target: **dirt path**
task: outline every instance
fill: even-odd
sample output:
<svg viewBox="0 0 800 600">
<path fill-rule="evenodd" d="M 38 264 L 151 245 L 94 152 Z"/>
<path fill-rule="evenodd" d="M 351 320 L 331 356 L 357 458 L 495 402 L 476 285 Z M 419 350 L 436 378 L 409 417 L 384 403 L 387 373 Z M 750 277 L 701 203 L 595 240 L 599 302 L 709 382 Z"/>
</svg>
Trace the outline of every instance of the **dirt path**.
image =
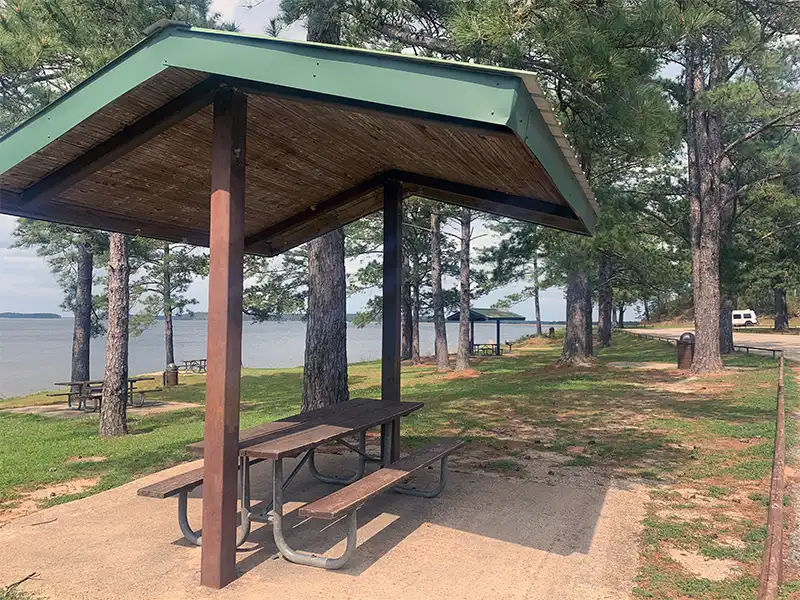
<svg viewBox="0 0 800 600">
<path fill-rule="evenodd" d="M 54 507 L 17 520 L 0 529 L 0 587 L 36 571 L 40 577 L 24 583 L 23 589 L 49 598 L 98 600 L 219 598 L 258 599 L 275 597 L 285 600 L 376 598 L 412 600 L 447 599 L 592 600 L 624 600 L 630 598 L 637 567 L 637 549 L 647 494 L 640 489 L 575 480 L 566 485 L 488 474 L 455 472 L 445 494 L 433 500 L 387 494 L 367 504 L 359 513 L 359 547 L 345 569 L 333 572 L 293 565 L 277 558 L 269 526 L 256 529 L 246 550 L 238 553 L 239 579 L 221 593 L 199 587 L 200 548 L 189 546 L 178 533 L 175 498 L 160 500 L 136 496 L 137 488 L 165 474 L 159 474 L 71 503 Z M 299 522 L 295 518 L 285 530 L 291 543 L 313 552 L 339 551 L 343 533 L 341 522 L 323 530 L 327 522 Z M 311 481 L 305 471 L 291 487 L 289 498 L 301 501 L 322 495 L 329 487 Z M 200 493 L 194 492 L 189 513 L 196 527 L 200 517 Z M 326 454 L 320 459 L 327 471 L 336 468 L 343 458 Z M 266 463 L 259 466 L 253 481 L 266 482 Z M 164 473 L 174 474 L 197 466 L 190 462 Z M 254 492 L 255 500 L 266 496 L 270 491 L 261 487 Z"/>
<path fill-rule="evenodd" d="M 749 333 L 739 330 L 734 331 L 734 344 L 743 345 L 773 349 L 779 350 L 783 350 L 785 355 L 788 359 L 800 361 L 800 336 L 792 335 Z M 649 328 L 645 329 L 631 329 L 630 332 L 668 337 L 672 339 L 678 339 L 685 330 L 670 328 Z M 692 331 L 690 328 L 685 331 Z"/>
</svg>

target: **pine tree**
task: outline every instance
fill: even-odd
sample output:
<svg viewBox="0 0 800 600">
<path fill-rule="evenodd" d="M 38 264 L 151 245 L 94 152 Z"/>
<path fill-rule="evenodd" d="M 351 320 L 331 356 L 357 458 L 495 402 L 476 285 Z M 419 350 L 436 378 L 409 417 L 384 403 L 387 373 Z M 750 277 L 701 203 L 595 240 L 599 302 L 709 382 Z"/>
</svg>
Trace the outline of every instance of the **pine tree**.
<svg viewBox="0 0 800 600">
<path fill-rule="evenodd" d="M 128 350 L 129 328 L 129 278 L 130 268 L 128 262 L 127 243 L 125 234 L 113 233 L 109 235 L 109 251 L 107 269 L 108 320 L 105 369 L 103 383 L 99 425 L 99 433 L 101 437 L 109 437 L 127 434 Z"/>
<path fill-rule="evenodd" d="M 338 229 L 308 242 L 308 305 L 304 370 L 303 411 L 348 400 L 346 330 L 347 326 L 346 303 L 345 238 L 343 229 Z M 341 44 L 341 4 L 339 0 L 313 0 L 306 2 L 285 0 L 281 4 L 282 20 L 292 22 L 305 18 L 307 27 L 307 40 L 332 44 Z"/>
<path fill-rule="evenodd" d="M 73 313 L 74 317 L 71 368 L 71 381 L 90 381 L 90 338 L 103 334 L 103 328 L 93 308 L 92 289 L 94 278 L 95 258 L 103 255 L 107 247 L 107 234 L 30 219 L 19 219 L 12 235 L 15 239 L 13 247 L 35 248 L 38 256 L 45 258 L 49 267 L 65 296 L 61 307 Z"/>
<path fill-rule="evenodd" d="M 132 303 L 137 302 L 141 303 L 141 308 L 132 319 L 131 328 L 133 333 L 137 334 L 151 325 L 162 315 L 164 321 L 165 367 L 175 363 L 173 315 L 184 313 L 190 305 L 196 304 L 197 300 L 184 296 L 196 276 L 206 275 L 208 271 L 208 259 L 207 254 L 191 246 L 141 238 L 131 242 L 131 254 L 132 272 L 138 272 L 132 284 L 131 295 Z"/>
<path fill-rule="evenodd" d="M 800 100 L 795 81 L 786 81 L 785 75 L 798 76 L 791 65 L 797 54 L 796 36 L 800 29 L 800 16 L 792 2 L 776 2 L 758 6 L 741 0 L 726 0 L 712 10 L 704 3 L 694 1 L 679 5 L 681 29 L 681 48 L 678 60 L 684 67 L 684 87 L 681 91 L 685 112 L 689 175 L 690 225 L 696 342 L 692 369 L 696 372 L 712 372 L 723 368 L 720 353 L 720 315 L 727 323 L 731 302 L 721 303 L 720 256 L 725 242 L 730 239 L 730 224 L 735 214 L 730 205 L 738 193 L 731 180 L 736 177 L 735 156 L 742 146 L 776 128 L 790 127 L 800 119 Z M 784 71 L 784 85 L 776 85 L 776 70 Z M 739 120 L 742 106 L 751 108 L 748 118 Z"/>
<path fill-rule="evenodd" d="M 423 6 L 411 0 L 388 3 L 367 0 L 351 2 L 353 18 L 342 25 L 349 38 L 396 50 L 410 47 L 420 54 L 449 57 L 530 70 L 538 74 L 543 87 L 550 96 L 592 185 L 599 186 L 626 176 L 633 169 L 643 167 L 677 141 L 677 124 L 661 84 L 656 79 L 664 47 L 671 38 L 668 31 L 662 31 L 658 5 L 645 10 L 624 2 L 577 3 L 559 0 L 533 4 L 510 3 L 503 0 L 483 0 L 472 3 L 430 2 Z M 598 272 L 597 257 L 603 255 L 590 247 L 592 243 L 574 239 L 566 251 L 587 257 L 588 263 L 555 260 L 550 270 L 563 263 L 578 271 L 573 278 L 562 272 L 560 280 L 587 283 L 589 271 Z M 585 362 L 591 353 L 591 340 L 586 340 L 568 353 L 587 352 L 575 360 Z M 590 336 L 591 312 L 581 318 L 581 328 Z M 591 294 L 574 310 L 591 311 Z"/>
</svg>

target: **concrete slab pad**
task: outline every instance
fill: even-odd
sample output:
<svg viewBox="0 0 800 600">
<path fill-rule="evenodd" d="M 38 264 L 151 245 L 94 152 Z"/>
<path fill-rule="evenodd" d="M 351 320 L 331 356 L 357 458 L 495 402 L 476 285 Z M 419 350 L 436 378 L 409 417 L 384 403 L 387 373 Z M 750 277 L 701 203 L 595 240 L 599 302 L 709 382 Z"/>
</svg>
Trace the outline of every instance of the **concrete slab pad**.
<svg viewBox="0 0 800 600">
<path fill-rule="evenodd" d="M 94 415 L 96 419 L 99 413 L 70 409 L 64 401 L 58 404 L 26 406 L 4 410 L 9 413 L 22 414 L 32 414 L 47 417 L 65 419 L 77 419 Z M 144 416 L 158 413 L 175 411 L 190 408 L 203 408 L 202 405 L 191 403 L 181 402 L 149 401 L 142 407 L 127 407 L 127 414 L 134 416 Z"/>
<path fill-rule="evenodd" d="M 647 495 L 642 488 L 623 489 L 598 483 L 561 485 L 457 472 L 440 498 L 430 500 L 386 493 L 359 510 L 359 545 L 350 564 L 338 572 L 293 565 L 278 557 L 269 526 L 259 526 L 238 556 L 239 579 L 220 592 L 199 587 L 200 549 L 185 542 L 179 533 L 176 516 L 177 500 L 137 497 L 136 489 L 164 477 L 196 467 L 198 462 L 185 464 L 94 496 L 29 515 L 0 528 L 0 587 L 37 571 L 39 578 L 24 583 L 23 589 L 57 599 L 173 600 L 217 598 L 303 600 L 339 600 L 365 598 L 416 600 L 428 599 L 621 600 L 629 597 L 636 571 L 639 538 Z M 294 512 L 285 531 L 288 539 L 299 550 L 338 553 L 344 540 L 343 523 L 299 520 Z M 285 493 L 293 509 L 334 489 L 314 481 L 305 470 Z M 269 462 L 254 467 L 254 500 L 269 497 Z M 345 472 L 354 459 L 324 454 L 318 461 L 327 472 Z M 199 528 L 202 490 L 196 490 L 190 502 L 190 517 Z"/>
</svg>

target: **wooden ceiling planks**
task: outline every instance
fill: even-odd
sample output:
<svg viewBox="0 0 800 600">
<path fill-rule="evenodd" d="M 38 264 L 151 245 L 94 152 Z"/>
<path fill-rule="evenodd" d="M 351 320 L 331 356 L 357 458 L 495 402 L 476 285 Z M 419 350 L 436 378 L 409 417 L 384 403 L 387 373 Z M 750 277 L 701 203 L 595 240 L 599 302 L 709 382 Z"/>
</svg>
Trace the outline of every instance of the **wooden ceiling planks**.
<svg viewBox="0 0 800 600">
<path fill-rule="evenodd" d="M 514 133 L 465 126 L 446 121 L 409 118 L 373 110 L 301 98 L 250 93 L 248 101 L 246 200 L 246 236 L 255 236 L 380 173 L 395 169 L 478 187 L 491 180 L 494 191 L 566 205 L 546 171 Z M 211 130 L 211 112 L 208 106 L 67 189 L 47 203 L 73 205 L 76 211 L 96 210 L 133 221 L 147 214 L 146 221 L 171 232 L 187 232 L 186 238 L 206 239 L 209 225 Z M 4 175 L 2 187 L 20 192 L 148 113 L 201 82 L 205 74 L 169 68 L 111 104 Z M 247 250 L 272 255 L 380 208 L 380 195 L 370 191 L 304 223 L 285 230 L 275 240 L 260 240 Z M 420 187 L 419 193 L 485 210 L 493 205 Z M 541 222 L 568 229 L 570 224 L 550 215 L 541 215 Z"/>
<path fill-rule="evenodd" d="M 89 119 L 58 138 L 52 143 L 32 155 L 4 174 L 0 179 L 0 187 L 8 189 L 19 190 L 25 189 L 45 176 L 79 157 L 87 151 L 147 114 L 157 109 L 207 78 L 207 74 L 183 69 L 169 68 L 131 90 L 122 101 L 109 103 Z"/>
</svg>

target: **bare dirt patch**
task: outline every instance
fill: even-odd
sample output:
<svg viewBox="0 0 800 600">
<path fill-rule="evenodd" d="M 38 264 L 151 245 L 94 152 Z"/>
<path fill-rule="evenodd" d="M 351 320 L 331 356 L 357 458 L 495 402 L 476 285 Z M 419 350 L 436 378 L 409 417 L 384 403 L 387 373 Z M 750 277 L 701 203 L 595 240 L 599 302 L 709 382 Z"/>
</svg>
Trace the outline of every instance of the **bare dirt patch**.
<svg viewBox="0 0 800 600">
<path fill-rule="evenodd" d="M 619 369 L 628 369 L 644 371 L 654 370 L 663 371 L 675 371 L 676 369 L 674 363 L 654 362 L 609 362 L 608 366 Z"/>
<path fill-rule="evenodd" d="M 7 409 L 7 412 L 21 414 L 32 414 L 46 417 L 64 419 L 75 419 L 90 416 L 97 418 L 99 413 L 70 409 L 65 402 L 60 404 L 36 405 Z M 175 411 L 190 408 L 198 408 L 202 405 L 192 403 L 178 402 L 150 401 L 143 407 L 128 407 L 127 412 L 129 416 L 143 416 L 158 413 Z"/>
<path fill-rule="evenodd" d="M 48 486 L 22 494 L 20 498 L 14 500 L 14 505 L 5 509 L 0 509 L 0 526 L 24 516 L 40 510 L 42 502 L 61 496 L 81 493 L 97 485 L 100 480 L 99 476 L 94 478 L 81 478 Z"/>
<path fill-rule="evenodd" d="M 710 381 L 698 376 L 694 376 L 683 380 L 675 382 L 657 382 L 649 385 L 650 388 L 665 392 L 681 394 L 700 395 L 715 395 L 736 389 L 735 388 L 735 383 L 726 381 Z"/>
<path fill-rule="evenodd" d="M 699 519 L 708 520 L 712 520 L 712 515 L 708 508 L 709 507 L 701 508 L 669 508 L 660 510 L 656 513 L 658 517 L 666 519 L 676 518 L 685 521 L 695 521 Z"/>
<path fill-rule="evenodd" d="M 443 379 L 449 380 L 468 379 L 472 379 L 480 377 L 481 373 L 479 371 L 472 369 L 468 369 L 461 371 L 455 371 L 444 376 Z"/>
<path fill-rule="evenodd" d="M 738 570 L 738 566 L 735 561 L 727 559 L 715 559 L 707 558 L 697 553 L 691 551 L 674 548 L 670 548 L 668 552 L 671 559 L 678 563 L 685 569 L 694 575 L 712 581 L 722 581 L 737 574 Z"/>
</svg>

